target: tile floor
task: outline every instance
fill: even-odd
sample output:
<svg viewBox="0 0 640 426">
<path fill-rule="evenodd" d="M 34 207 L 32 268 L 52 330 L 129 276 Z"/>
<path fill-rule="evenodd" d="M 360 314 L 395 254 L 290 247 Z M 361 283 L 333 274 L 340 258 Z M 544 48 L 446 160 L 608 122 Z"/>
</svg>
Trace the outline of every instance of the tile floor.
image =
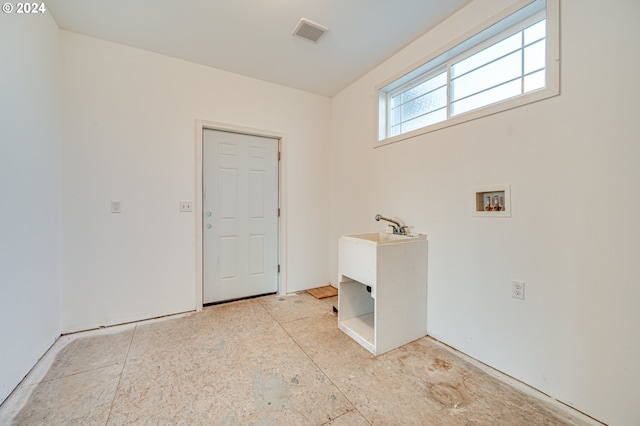
<svg viewBox="0 0 640 426">
<path fill-rule="evenodd" d="M 0 408 L 0 424 L 33 425 L 120 425 L 125 424 L 244 425 L 586 425 L 597 423 L 507 378 L 500 379 L 499 374 L 429 338 L 424 338 L 376 358 L 337 329 L 337 316 L 331 311 L 338 298 L 318 300 L 305 293 L 287 296 L 271 296 L 208 307 L 201 312 L 61 337 Z"/>
</svg>

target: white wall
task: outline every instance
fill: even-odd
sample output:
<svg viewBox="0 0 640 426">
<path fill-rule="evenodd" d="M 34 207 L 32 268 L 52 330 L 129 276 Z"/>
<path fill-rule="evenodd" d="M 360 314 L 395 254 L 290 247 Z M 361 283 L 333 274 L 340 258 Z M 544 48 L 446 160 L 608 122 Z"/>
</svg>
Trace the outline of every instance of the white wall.
<svg viewBox="0 0 640 426">
<path fill-rule="evenodd" d="M 63 294 L 63 331 L 70 331 L 135 320 L 195 309 L 196 299 L 195 214 L 178 212 L 179 200 L 195 200 L 196 118 L 238 126 L 277 131 L 285 136 L 285 147 L 287 238 L 287 291 L 292 292 L 325 284 L 329 281 L 327 239 L 330 221 L 327 211 L 329 202 L 328 163 L 329 155 L 330 99 L 144 51 L 63 31 L 62 35 L 63 57 L 63 253 L 62 260 Z M 121 200 L 123 213 L 110 214 L 110 200 Z"/>
<path fill-rule="evenodd" d="M 429 235 L 428 334 L 606 423 L 623 425 L 640 424 L 640 407 L 637 403 L 640 378 L 640 316 L 639 301 L 640 207 L 640 121 L 637 117 L 640 88 L 637 77 L 640 70 L 639 27 L 640 3 L 633 1 L 564 0 L 561 5 L 561 96 L 373 150 L 374 108 L 373 87 L 507 7 L 503 0 L 477 0 L 339 94 L 332 100 L 332 278 L 337 279 L 337 238 L 342 234 L 384 229 L 372 219 L 376 213 L 401 218 L 416 231 Z M 505 183 L 512 185 L 512 218 L 472 218 L 472 186 Z M 525 301 L 510 298 L 510 280 L 526 281 Z"/>
<path fill-rule="evenodd" d="M 6 398 L 60 334 L 61 299 L 60 278 L 60 197 L 61 193 L 60 146 L 60 86 L 59 59 L 60 53 L 58 28 L 49 14 L 27 16 L 3 13 L 0 19 L 0 197 L 0 350 L 0 403 Z"/>
</svg>

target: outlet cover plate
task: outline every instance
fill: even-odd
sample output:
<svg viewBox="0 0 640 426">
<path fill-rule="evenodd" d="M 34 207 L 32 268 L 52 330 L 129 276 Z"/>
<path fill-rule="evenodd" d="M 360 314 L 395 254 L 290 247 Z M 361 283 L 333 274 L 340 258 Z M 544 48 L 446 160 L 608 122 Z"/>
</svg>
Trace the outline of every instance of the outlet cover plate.
<svg viewBox="0 0 640 426">
<path fill-rule="evenodd" d="M 512 288 L 512 297 L 517 299 L 524 300 L 525 283 L 522 281 L 517 281 L 513 280 L 512 282 L 511 280 Z"/>
</svg>

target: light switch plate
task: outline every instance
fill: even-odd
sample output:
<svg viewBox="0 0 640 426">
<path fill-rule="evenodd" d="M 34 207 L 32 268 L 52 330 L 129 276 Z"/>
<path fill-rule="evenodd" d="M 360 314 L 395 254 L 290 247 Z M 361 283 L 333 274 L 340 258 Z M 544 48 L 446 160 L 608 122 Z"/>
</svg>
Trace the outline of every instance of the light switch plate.
<svg viewBox="0 0 640 426">
<path fill-rule="evenodd" d="M 122 203 L 121 201 L 113 200 L 111 202 L 111 213 L 121 213 L 122 211 Z"/>
</svg>

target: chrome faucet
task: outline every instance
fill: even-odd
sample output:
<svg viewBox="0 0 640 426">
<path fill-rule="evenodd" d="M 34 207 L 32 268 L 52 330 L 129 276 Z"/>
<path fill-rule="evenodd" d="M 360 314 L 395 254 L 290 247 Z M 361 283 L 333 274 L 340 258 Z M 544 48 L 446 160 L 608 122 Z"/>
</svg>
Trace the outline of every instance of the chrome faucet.
<svg viewBox="0 0 640 426">
<path fill-rule="evenodd" d="M 379 214 L 375 215 L 375 220 L 378 221 L 383 220 L 391 223 L 393 224 L 387 225 L 393 228 L 393 233 L 394 234 L 406 235 L 406 229 L 409 227 L 400 225 L 400 223 L 391 219 L 384 217 Z"/>
</svg>

